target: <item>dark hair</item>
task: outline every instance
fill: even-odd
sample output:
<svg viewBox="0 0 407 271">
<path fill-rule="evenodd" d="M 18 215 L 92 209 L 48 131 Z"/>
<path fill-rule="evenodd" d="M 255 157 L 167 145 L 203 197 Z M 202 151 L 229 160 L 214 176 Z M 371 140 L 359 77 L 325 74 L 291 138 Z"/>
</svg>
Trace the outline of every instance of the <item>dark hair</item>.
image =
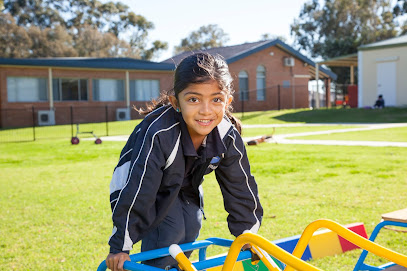
<svg viewBox="0 0 407 271">
<path fill-rule="evenodd" d="M 233 79 L 229 71 L 228 65 L 222 57 L 218 55 L 213 55 L 206 53 L 196 53 L 185 58 L 180 62 L 175 71 L 173 89 L 162 92 L 159 98 L 146 105 L 147 109 L 135 109 L 141 114 L 145 115 L 162 106 L 169 104 L 169 96 L 174 94 L 177 99 L 180 92 L 187 88 L 189 84 L 198 83 L 205 83 L 214 80 L 218 83 L 220 89 L 225 91 L 229 95 L 233 95 L 234 92 L 232 84 Z M 241 122 L 231 114 L 233 109 L 230 104 L 226 110 L 226 115 L 240 133 L 241 133 Z"/>
</svg>

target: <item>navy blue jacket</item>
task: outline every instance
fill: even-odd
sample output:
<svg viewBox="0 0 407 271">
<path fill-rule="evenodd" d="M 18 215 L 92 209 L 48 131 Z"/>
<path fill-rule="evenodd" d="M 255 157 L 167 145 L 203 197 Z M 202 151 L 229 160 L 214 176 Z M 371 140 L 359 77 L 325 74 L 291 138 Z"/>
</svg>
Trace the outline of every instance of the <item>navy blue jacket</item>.
<svg viewBox="0 0 407 271">
<path fill-rule="evenodd" d="M 171 106 L 164 106 L 148 114 L 134 130 L 121 153 L 119 161 L 114 171 L 110 186 L 110 195 L 113 224 L 113 231 L 109 241 L 110 252 L 114 253 L 130 251 L 135 243 L 145 237 L 149 230 L 153 229 L 164 219 L 170 206 L 176 199 L 183 184 L 185 172 L 185 160 L 182 140 L 191 137 L 182 134 L 184 122 L 180 113 L 176 112 Z M 215 170 L 215 174 L 223 195 L 225 209 L 229 214 L 227 219 L 230 232 L 237 237 L 245 230 L 257 231 L 261 222 L 263 211 L 259 201 L 257 185 L 251 173 L 244 143 L 239 133 L 226 117 L 221 122 L 207 137 L 207 143 L 212 148 L 206 148 L 205 161 L 195 170 L 191 180 L 191 194 L 199 195 L 199 189 L 205 175 Z"/>
</svg>

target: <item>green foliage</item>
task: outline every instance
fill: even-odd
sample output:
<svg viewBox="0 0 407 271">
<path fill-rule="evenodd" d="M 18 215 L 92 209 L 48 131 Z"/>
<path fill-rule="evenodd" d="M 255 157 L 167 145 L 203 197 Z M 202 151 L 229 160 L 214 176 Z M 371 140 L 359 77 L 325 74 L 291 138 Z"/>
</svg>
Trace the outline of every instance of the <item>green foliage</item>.
<svg viewBox="0 0 407 271">
<path fill-rule="evenodd" d="M 0 37 L 7 43 L 2 46 L 7 48 L 1 51 L 3 57 L 51 57 L 58 56 L 62 57 L 69 56 L 94 57 L 116 57 L 120 56 L 147 59 L 153 58 L 159 51 L 167 48 L 167 43 L 160 41 L 156 41 L 148 48 L 148 31 L 154 28 L 153 23 L 129 10 L 129 7 L 120 2 L 109 2 L 103 3 L 97 0 L 66 0 L 62 1 L 40 0 L 29 0 L 17 1 L 5 0 L 4 5 L 4 12 L 0 14 L 0 20 L 7 22 L 6 24 L 0 24 Z M 25 34 L 29 37 L 24 37 L 28 42 L 22 43 L 16 51 L 12 49 L 20 42 L 12 40 L 14 36 L 21 36 Z M 131 34 L 131 39 L 127 41 L 121 37 L 126 33 Z"/>
<path fill-rule="evenodd" d="M 393 9 L 393 12 L 394 16 L 399 17 L 404 15 L 407 14 L 407 0 L 398 0 Z M 406 34 L 407 32 L 407 21 L 406 19 L 401 27 L 402 33 L 402 34 Z"/>
<path fill-rule="evenodd" d="M 208 49 L 210 48 L 223 46 L 228 40 L 228 35 L 217 25 L 212 24 L 205 26 L 201 26 L 198 30 L 191 32 L 187 38 L 182 39 L 180 45 L 174 47 L 174 53 L 177 54 L 187 51 L 203 49 Z"/>
<path fill-rule="evenodd" d="M 304 4 L 298 17 L 291 26 L 291 33 L 295 38 L 299 48 L 309 52 L 314 57 L 321 57 L 325 59 L 356 53 L 359 46 L 393 37 L 401 33 L 401 29 L 397 25 L 390 1 L 380 0 L 326 0 L 323 6 L 320 5 L 318 0 L 312 0 Z M 349 83 L 348 71 L 341 68 L 334 68 L 333 71 L 339 75 L 338 83 Z"/>
</svg>

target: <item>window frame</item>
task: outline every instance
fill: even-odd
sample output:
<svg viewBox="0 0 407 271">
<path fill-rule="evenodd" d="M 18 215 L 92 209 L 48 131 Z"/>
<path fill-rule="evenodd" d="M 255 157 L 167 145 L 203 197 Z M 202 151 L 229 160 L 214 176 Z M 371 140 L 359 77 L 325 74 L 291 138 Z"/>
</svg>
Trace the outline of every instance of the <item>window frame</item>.
<svg viewBox="0 0 407 271">
<path fill-rule="evenodd" d="M 29 76 L 7 76 L 6 78 L 7 94 L 7 102 L 12 103 L 29 103 L 44 102 L 48 102 L 50 98 L 49 99 L 49 94 L 47 80 L 49 80 L 45 77 Z M 37 98 L 33 99 L 22 100 L 18 98 L 21 96 L 27 97 L 24 95 L 20 95 L 19 97 L 19 92 L 27 91 L 25 87 L 23 88 L 17 86 L 17 81 L 16 82 L 16 89 L 12 90 L 16 92 L 15 93 L 11 93 L 12 89 L 11 91 L 9 80 L 13 79 L 17 80 L 17 78 L 22 79 L 36 79 L 37 81 L 36 97 Z M 12 97 L 15 96 L 15 100 L 11 100 L 10 98 Z M 43 96 L 43 98 L 40 97 Z"/>
<path fill-rule="evenodd" d="M 57 78 L 53 78 L 53 83 L 52 81 L 53 86 L 53 100 L 56 102 L 69 102 L 76 101 L 80 102 L 89 100 L 89 88 L 88 79 L 86 78 L 65 77 L 55 77 Z M 62 80 L 76 80 L 77 82 L 77 95 L 78 99 L 63 99 L 63 98 Z M 86 94 L 86 99 L 82 99 L 82 86 L 81 81 L 84 81 L 85 88 Z M 55 84 L 54 83 L 56 79 L 57 81 L 58 90 L 54 89 Z M 56 90 L 58 93 L 58 100 L 56 97 Z"/>
<path fill-rule="evenodd" d="M 122 102 L 126 100 L 125 87 L 125 80 L 123 79 L 107 78 L 96 78 L 92 79 L 92 100 L 96 102 Z M 111 99 L 110 97 L 104 98 L 102 101 L 100 98 L 100 90 L 101 92 L 100 83 L 102 81 L 111 81 L 115 82 L 116 86 L 120 86 L 120 89 L 118 88 L 115 89 L 115 99 Z"/>
<path fill-rule="evenodd" d="M 129 99 L 133 102 L 147 102 L 160 97 L 160 80 L 158 79 L 133 79 L 129 81 L 130 95 Z M 144 88 L 144 83 L 148 83 L 149 85 L 148 89 L 141 89 L 142 93 L 138 93 L 138 85 L 143 85 L 142 88 Z M 154 86 L 156 86 L 156 89 L 154 89 Z"/>
<path fill-rule="evenodd" d="M 243 70 L 241 70 L 238 75 L 239 83 L 239 100 L 242 101 L 248 101 L 249 99 L 249 76 L 247 71 Z M 246 89 L 243 89 L 242 86 L 242 81 L 240 80 L 245 80 L 245 85 Z"/>
<path fill-rule="evenodd" d="M 256 70 L 256 77 L 257 101 L 265 101 L 266 99 L 266 69 L 263 65 L 259 65 Z M 263 86 L 261 89 L 259 86 L 259 80 L 261 80 L 263 85 Z M 262 100 L 261 98 L 262 96 Z"/>
</svg>

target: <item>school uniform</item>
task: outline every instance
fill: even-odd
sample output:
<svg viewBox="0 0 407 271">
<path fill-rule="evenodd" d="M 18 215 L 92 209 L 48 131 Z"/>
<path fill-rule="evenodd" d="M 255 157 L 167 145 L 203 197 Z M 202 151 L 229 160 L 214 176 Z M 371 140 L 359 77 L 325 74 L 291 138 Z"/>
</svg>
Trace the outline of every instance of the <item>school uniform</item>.
<svg viewBox="0 0 407 271">
<path fill-rule="evenodd" d="M 215 174 L 223 195 L 225 208 L 229 214 L 227 219 L 230 232 L 237 237 L 245 230 L 257 231 L 261 222 L 263 210 L 259 201 L 256 182 L 251 174 L 244 144 L 238 132 L 226 117 L 221 122 L 206 138 L 202 146 L 196 152 L 181 113 L 177 113 L 171 106 L 164 106 L 149 114 L 134 130 L 121 153 L 119 161 L 114 171 L 110 186 L 110 195 L 113 224 L 113 231 L 109 241 L 110 253 L 130 252 L 133 244 L 143 239 L 142 251 L 169 246 L 170 244 L 192 242 L 198 237 L 203 213 L 203 196 L 201 187 L 203 176 L 215 170 Z M 145 263 L 162 268 L 175 262 L 169 256 L 165 259 Z"/>
</svg>

